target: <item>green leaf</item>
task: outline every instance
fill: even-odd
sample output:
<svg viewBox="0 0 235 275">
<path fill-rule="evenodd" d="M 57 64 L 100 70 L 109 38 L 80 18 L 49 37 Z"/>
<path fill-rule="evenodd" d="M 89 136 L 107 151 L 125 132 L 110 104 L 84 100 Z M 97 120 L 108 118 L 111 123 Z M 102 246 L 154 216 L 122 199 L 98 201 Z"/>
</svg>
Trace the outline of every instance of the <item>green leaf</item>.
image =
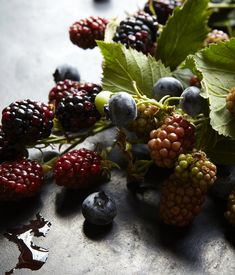
<svg viewBox="0 0 235 275">
<path fill-rule="evenodd" d="M 160 36 L 157 42 L 157 54 L 156 58 L 162 60 L 163 64 L 170 67 L 173 70 L 184 61 L 187 56 L 194 53 L 201 47 L 204 40 L 209 30 L 207 26 L 207 23 L 210 12 L 208 10 L 208 0 L 188 0 L 181 9 L 176 7 L 173 14 L 169 19 Z"/>
<path fill-rule="evenodd" d="M 104 58 L 103 69 L 103 74 L 102 83 L 103 89 L 108 91 L 115 92 L 125 91 L 131 94 L 135 94 L 133 87 L 133 81 L 135 81 L 138 88 L 142 93 L 151 98 L 152 96 L 152 90 L 155 83 L 159 78 L 166 76 L 170 76 L 172 74 L 168 68 L 165 68 L 161 61 L 157 62 L 154 57 L 145 55 L 133 49 L 128 49 L 123 45 L 119 43 L 110 43 L 99 41 L 97 43 L 99 47 Z"/>
<path fill-rule="evenodd" d="M 212 128 L 222 135 L 235 139 L 235 117 L 230 114 L 226 107 L 226 98 L 229 91 L 232 87 L 235 87 L 235 39 L 229 40 L 231 41 L 214 44 L 193 56 L 188 57 L 185 65 L 194 70 L 196 69 L 198 73 L 203 77 L 201 83 L 203 88 L 202 91 L 202 96 L 209 98 L 210 116 L 210 121 Z"/>
</svg>

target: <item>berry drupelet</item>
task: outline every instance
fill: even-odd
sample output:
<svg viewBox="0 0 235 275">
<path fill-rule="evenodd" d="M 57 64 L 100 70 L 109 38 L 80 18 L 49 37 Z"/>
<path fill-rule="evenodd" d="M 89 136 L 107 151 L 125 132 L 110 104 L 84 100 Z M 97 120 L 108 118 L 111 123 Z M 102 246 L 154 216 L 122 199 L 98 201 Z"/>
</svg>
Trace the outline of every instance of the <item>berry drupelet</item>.
<svg viewBox="0 0 235 275">
<path fill-rule="evenodd" d="M 235 189 L 233 189 L 233 190 L 230 194 L 228 198 L 227 207 L 227 211 L 225 213 L 225 217 L 234 227 L 235 225 Z"/>
<path fill-rule="evenodd" d="M 230 113 L 234 116 L 235 116 L 235 87 L 231 88 L 226 98 L 226 107 Z"/>
<path fill-rule="evenodd" d="M 66 81 L 61 81 L 57 83 L 55 87 L 53 87 L 49 93 L 49 104 L 53 104 L 56 108 L 61 100 L 62 99 L 69 95 L 71 95 L 75 92 L 82 90 L 84 90 L 91 96 L 92 100 L 94 100 L 97 94 L 102 90 L 101 86 L 100 86 L 96 84 L 87 82 L 88 83 L 81 83 L 74 81 L 68 80 L 64 80 Z"/>
<path fill-rule="evenodd" d="M 102 175 L 102 159 L 100 155 L 93 151 L 83 148 L 82 149 L 70 151 L 70 152 L 58 158 L 54 167 L 54 178 L 57 185 L 63 186 L 71 188 L 77 188 L 79 189 L 88 188 L 96 184 L 101 179 Z"/>
<path fill-rule="evenodd" d="M 128 18 L 120 22 L 120 23 L 112 40 L 116 42 L 120 42 L 128 48 L 130 47 L 135 49 L 146 54 L 151 53 L 149 54 L 154 54 L 155 45 L 156 39 L 158 35 L 158 23 L 156 17 L 142 11 L 135 15 Z"/>
<path fill-rule="evenodd" d="M 208 33 L 207 37 L 204 42 L 204 47 L 206 47 L 213 43 L 215 43 L 227 41 L 229 40 L 229 38 L 228 34 L 224 32 L 221 30 L 214 29 L 213 31 L 212 29 L 212 31 Z"/>
<path fill-rule="evenodd" d="M 96 121 L 100 119 L 100 115 L 95 106 L 94 101 L 93 95 L 89 95 L 88 91 L 82 90 L 74 92 L 72 95 L 69 95 L 61 100 L 57 107 L 55 114 L 57 119 L 59 120 L 64 130 L 74 132 L 87 128 L 95 124 Z"/>
<path fill-rule="evenodd" d="M 96 40 L 102 40 L 104 39 L 105 29 L 108 22 L 108 20 L 102 17 L 96 16 L 91 16 L 85 19 L 82 19 L 76 22 L 70 27 L 69 32 L 71 42 L 81 48 L 86 49 L 90 49 L 94 48 L 97 44 L 96 45 Z"/>
<path fill-rule="evenodd" d="M 128 128 L 129 130 L 134 132 L 137 136 L 138 137 L 144 141 L 148 141 L 150 132 L 156 128 L 157 120 L 156 115 L 159 110 L 159 108 L 154 105 L 147 103 L 143 103 L 138 105 L 137 110 L 137 118 L 130 124 Z"/>
<path fill-rule="evenodd" d="M 205 198 L 205 194 L 204 190 L 201 190 L 199 186 L 192 185 L 189 180 L 183 181 L 177 178 L 172 174 L 164 183 L 161 189 L 160 210 L 160 217 L 164 223 L 171 225 L 178 226 L 185 226 L 191 223 L 195 217 L 197 215 L 201 212 L 202 208 Z"/>
<path fill-rule="evenodd" d="M 182 115 L 175 114 L 166 117 L 163 122 L 161 126 L 157 129 L 150 131 L 150 139 L 148 143 L 149 148 L 151 157 L 158 166 L 163 167 L 170 168 L 174 166 L 176 160 L 180 154 L 189 151 L 193 149 L 194 143 L 194 125 L 187 121 Z"/>
<path fill-rule="evenodd" d="M 34 196 L 40 189 L 43 184 L 43 171 L 42 167 L 38 162 L 26 159 L 10 162 L 5 162 L 0 165 L 0 201 L 7 201 L 18 200 L 23 198 L 30 197 Z"/>
<path fill-rule="evenodd" d="M 182 4 L 182 2 L 178 0 L 153 0 L 152 2 L 154 11 L 159 23 L 163 25 L 165 25 L 169 17 L 173 12 L 173 11 L 177 6 L 181 6 Z M 150 7 L 150 3 L 149 1 L 145 4 L 144 11 L 150 14 L 152 14 L 152 12 Z"/>
<path fill-rule="evenodd" d="M 10 161 L 18 159 L 21 159 L 25 157 L 28 157 L 28 153 L 27 149 L 23 146 L 16 143 L 10 143 L 6 138 L 6 136 L 2 129 L 2 126 L 0 126 L 0 163 L 4 162 L 5 161 Z"/>
<path fill-rule="evenodd" d="M 53 117 L 54 119 L 53 111 L 45 104 L 40 102 L 36 102 L 28 99 L 29 100 L 17 101 L 11 104 L 2 111 L 2 128 L 6 135 L 7 140 L 11 142 L 16 142 L 23 144 L 31 144 L 41 139 L 46 138 L 51 134 L 51 130 L 53 126 Z"/>
</svg>

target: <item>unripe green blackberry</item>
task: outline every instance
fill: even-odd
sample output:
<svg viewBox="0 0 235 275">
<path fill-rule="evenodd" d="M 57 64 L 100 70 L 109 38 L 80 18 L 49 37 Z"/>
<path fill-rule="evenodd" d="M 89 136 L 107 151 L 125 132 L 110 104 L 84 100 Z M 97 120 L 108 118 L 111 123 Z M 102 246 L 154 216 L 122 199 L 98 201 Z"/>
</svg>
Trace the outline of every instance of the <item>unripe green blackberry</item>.
<svg viewBox="0 0 235 275">
<path fill-rule="evenodd" d="M 159 109 L 157 106 L 147 103 L 143 103 L 137 106 L 137 118 L 130 124 L 129 129 L 131 131 L 135 132 L 137 136 L 145 141 L 148 141 L 150 132 L 154 129 L 156 128 L 156 124 L 157 122 L 155 116 Z"/>
<path fill-rule="evenodd" d="M 226 98 L 226 107 L 232 115 L 235 115 L 235 87 L 234 87 L 230 89 L 229 93 Z"/>
<path fill-rule="evenodd" d="M 203 189 L 207 190 L 210 186 L 212 186 L 216 179 L 216 174 L 217 170 L 215 165 L 211 162 L 207 158 L 205 153 L 201 151 L 194 151 L 191 153 L 185 154 L 181 154 L 179 155 L 178 160 L 175 165 L 175 176 L 180 179 L 183 179 L 191 181 L 193 185 L 198 186 Z"/>
<path fill-rule="evenodd" d="M 206 47 L 211 44 L 213 43 L 224 42 L 222 41 L 227 41 L 229 40 L 229 36 L 226 34 L 228 33 L 226 33 L 221 30 L 214 29 L 213 31 L 212 29 L 212 31 L 208 33 L 207 37 L 204 42 L 204 47 Z"/>
<path fill-rule="evenodd" d="M 160 217 L 164 223 L 171 225 L 178 226 L 185 226 L 191 223 L 195 217 L 197 215 L 201 212 L 202 208 L 205 198 L 205 193 L 200 187 L 193 185 L 189 180 L 183 181 L 178 178 L 173 174 L 164 183 L 161 188 L 160 211 Z"/>
<path fill-rule="evenodd" d="M 151 157 L 158 166 L 163 167 L 170 168 L 174 166 L 175 162 L 180 154 L 185 152 L 192 151 L 194 144 L 194 125 L 187 121 L 182 115 L 175 114 L 166 117 L 163 121 L 162 125 L 158 129 L 150 131 L 150 139 L 148 145 L 150 152 Z"/>
<path fill-rule="evenodd" d="M 231 193 L 228 198 L 227 207 L 227 211 L 225 213 L 225 217 L 231 224 L 235 226 L 235 189 L 233 189 L 233 191 Z"/>
<path fill-rule="evenodd" d="M 168 17 L 172 14 L 174 9 L 178 6 L 180 6 L 182 5 L 181 1 L 177 0 L 153 0 L 152 2 L 155 14 L 156 14 L 157 18 L 159 23 L 164 25 L 168 19 Z M 149 1 L 145 4 L 144 11 L 150 14 L 152 14 L 150 6 L 150 1 Z"/>
</svg>

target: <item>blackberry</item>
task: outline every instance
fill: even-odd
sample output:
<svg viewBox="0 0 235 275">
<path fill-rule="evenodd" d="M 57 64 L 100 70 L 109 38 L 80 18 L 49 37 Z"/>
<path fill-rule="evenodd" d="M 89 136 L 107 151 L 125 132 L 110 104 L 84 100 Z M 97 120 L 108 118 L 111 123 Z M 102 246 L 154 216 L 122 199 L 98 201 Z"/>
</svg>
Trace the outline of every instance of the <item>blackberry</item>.
<svg viewBox="0 0 235 275">
<path fill-rule="evenodd" d="M 173 12 L 173 11 L 177 6 L 181 6 L 182 4 L 183 3 L 179 0 L 153 0 L 152 2 L 155 14 L 156 14 L 158 21 L 160 24 L 165 25 L 169 17 Z M 152 14 L 150 6 L 150 1 L 149 1 L 145 4 L 144 11 L 150 14 Z"/>
<path fill-rule="evenodd" d="M 10 143 L 6 138 L 6 136 L 2 129 L 2 126 L 0 126 L 0 163 L 4 162 L 5 161 L 10 161 L 18 159 L 20 159 L 28 157 L 28 152 L 26 148 L 23 147 L 25 146 Z"/>
<path fill-rule="evenodd" d="M 158 35 L 158 23 L 156 17 L 148 14 L 144 12 L 139 12 L 139 13 L 124 20 L 120 22 L 120 23 L 112 40 L 116 42 L 120 42 L 128 48 L 130 47 L 136 49 L 136 50 L 144 53 L 145 54 L 149 53 L 153 55 L 155 46 L 156 39 Z"/>
<path fill-rule="evenodd" d="M 175 114 L 166 117 L 163 122 L 161 126 L 157 129 L 150 131 L 150 139 L 148 143 L 149 148 L 151 157 L 158 166 L 170 168 L 173 167 L 176 160 L 178 156 L 182 153 L 192 150 L 194 143 L 194 125 L 187 121 L 182 115 Z"/>
<path fill-rule="evenodd" d="M 226 34 L 228 33 L 226 33 L 221 30 L 214 29 L 214 30 L 208 33 L 207 37 L 204 42 L 204 47 L 206 47 L 212 43 L 216 43 L 220 42 L 227 41 L 229 40 L 229 36 Z"/>
<path fill-rule="evenodd" d="M 201 212 L 202 208 L 205 198 L 205 192 L 198 186 L 193 185 L 189 180 L 184 181 L 178 178 L 177 179 L 173 173 L 164 183 L 161 188 L 160 211 L 160 217 L 164 223 L 171 225 L 178 226 L 185 226 L 191 223 L 195 217 L 197 215 Z"/>
<path fill-rule="evenodd" d="M 225 217 L 234 227 L 235 225 L 235 189 L 233 189 L 233 190 L 230 194 L 228 198 L 227 207 L 227 211 L 225 213 Z"/>
<path fill-rule="evenodd" d="M 82 19 L 76 22 L 70 27 L 69 32 L 71 42 L 81 48 L 86 49 L 90 48 L 90 49 L 94 48 L 97 44 L 96 45 L 96 40 L 104 40 L 105 29 L 108 22 L 108 20 L 102 17 L 96 16 L 91 16 L 85 19 Z"/>
<path fill-rule="evenodd" d="M 226 107 L 228 110 L 232 115 L 235 115 L 235 87 L 234 87 L 230 89 L 229 93 L 226 98 Z"/>
<path fill-rule="evenodd" d="M 156 114 L 159 110 L 156 106 L 149 103 L 143 103 L 138 105 L 137 110 L 137 118 L 130 124 L 128 128 L 129 130 L 135 132 L 136 136 L 146 141 L 148 141 L 150 132 L 156 128 L 157 121 Z"/>
<path fill-rule="evenodd" d="M 74 132 L 87 128 L 93 125 L 101 117 L 95 106 L 94 102 L 93 95 L 89 95 L 87 91 L 81 90 L 82 91 L 77 91 L 70 95 L 62 99 L 58 105 L 55 113 L 57 118 L 60 122 L 64 130 Z"/>
<path fill-rule="evenodd" d="M 39 102 L 32 101 L 28 99 L 29 100 L 17 101 L 11 104 L 2 111 L 2 128 L 6 135 L 7 140 L 11 142 L 17 142 L 23 144 L 31 144 L 41 139 L 46 138 L 50 135 L 53 124 L 53 119 L 54 117 L 53 112 L 46 104 Z"/>
<path fill-rule="evenodd" d="M 216 179 L 216 171 L 217 171 L 216 167 L 213 163 L 209 161 L 204 152 L 200 151 L 193 150 L 193 152 L 191 153 L 185 154 L 181 154 L 179 155 L 178 160 L 175 165 L 175 174 L 177 178 L 182 179 L 188 179 L 193 185 L 198 186 L 206 190 L 211 186 L 212 186 Z"/>
<path fill-rule="evenodd" d="M 61 100 L 62 99 L 67 96 L 72 94 L 77 91 L 84 90 L 88 92 L 88 93 L 92 98 L 92 100 L 94 100 L 96 95 L 102 90 L 101 86 L 98 85 L 93 83 L 81 83 L 74 81 L 68 80 L 64 80 L 66 81 L 61 81 L 57 83 L 55 87 L 53 87 L 49 93 L 49 104 L 53 104 L 56 108 Z"/>
<path fill-rule="evenodd" d="M 102 177 L 102 159 L 100 155 L 93 151 L 83 148 L 82 149 L 70 151 L 70 152 L 58 158 L 54 167 L 54 178 L 57 185 L 63 186 L 71 188 L 77 188 L 81 189 L 84 188 L 88 188 L 96 184 Z"/>
<path fill-rule="evenodd" d="M 0 201 L 9 201 L 21 199 L 27 197 L 31 197 L 35 195 L 40 189 L 43 183 L 43 171 L 42 167 L 38 162 L 26 159 L 10 162 L 5 162 L 0 165 Z"/>
</svg>

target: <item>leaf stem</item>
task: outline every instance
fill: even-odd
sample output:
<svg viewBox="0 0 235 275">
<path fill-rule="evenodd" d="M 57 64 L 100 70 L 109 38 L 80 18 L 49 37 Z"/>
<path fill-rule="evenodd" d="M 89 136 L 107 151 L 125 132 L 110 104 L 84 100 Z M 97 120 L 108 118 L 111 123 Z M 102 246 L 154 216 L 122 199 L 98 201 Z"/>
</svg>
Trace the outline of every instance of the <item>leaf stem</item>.
<svg viewBox="0 0 235 275">
<path fill-rule="evenodd" d="M 209 3 L 208 8 L 211 9 L 215 8 L 222 9 L 231 9 L 235 8 L 235 4 L 218 3 L 218 4 Z"/>
</svg>

